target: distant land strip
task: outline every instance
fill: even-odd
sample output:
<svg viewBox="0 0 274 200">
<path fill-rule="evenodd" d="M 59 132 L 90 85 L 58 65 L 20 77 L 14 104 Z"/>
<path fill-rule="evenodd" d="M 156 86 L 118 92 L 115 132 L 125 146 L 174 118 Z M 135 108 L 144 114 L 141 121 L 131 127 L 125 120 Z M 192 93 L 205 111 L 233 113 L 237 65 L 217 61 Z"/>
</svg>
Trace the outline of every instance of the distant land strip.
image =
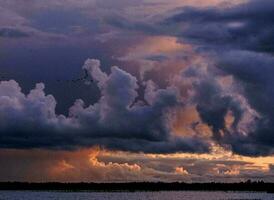
<svg viewBox="0 0 274 200">
<path fill-rule="evenodd" d="M 174 182 L 170 183 L 160 182 L 144 182 L 104 183 L 67 183 L 51 182 L 39 183 L 17 182 L 0 182 L 0 190 L 12 190 L 45 191 L 60 191 L 75 192 L 79 191 L 100 192 L 118 192 L 125 191 L 129 192 L 140 191 L 246 191 L 263 192 L 274 193 L 274 183 L 266 183 L 261 181 L 257 182 L 253 182 L 247 181 L 248 182 L 232 183 L 217 183 L 213 182 L 207 183 L 188 183 Z"/>
</svg>

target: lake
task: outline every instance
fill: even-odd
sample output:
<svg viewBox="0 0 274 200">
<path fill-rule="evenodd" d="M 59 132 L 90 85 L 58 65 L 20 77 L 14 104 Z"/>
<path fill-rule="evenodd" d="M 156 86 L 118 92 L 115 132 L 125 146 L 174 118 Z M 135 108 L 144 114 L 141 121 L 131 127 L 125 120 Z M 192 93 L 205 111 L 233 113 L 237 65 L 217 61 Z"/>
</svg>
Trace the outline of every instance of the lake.
<svg viewBox="0 0 274 200">
<path fill-rule="evenodd" d="M 105 192 L 74 192 L 40 192 L 18 191 L 0 191 L 0 200 L 111 200 L 140 200 L 144 199 L 153 200 L 211 200 L 274 200 L 274 194 L 264 193 L 240 192 L 202 192 L 182 191 L 176 192 L 174 191 L 168 192 L 109 192 L 103 193 Z"/>
</svg>

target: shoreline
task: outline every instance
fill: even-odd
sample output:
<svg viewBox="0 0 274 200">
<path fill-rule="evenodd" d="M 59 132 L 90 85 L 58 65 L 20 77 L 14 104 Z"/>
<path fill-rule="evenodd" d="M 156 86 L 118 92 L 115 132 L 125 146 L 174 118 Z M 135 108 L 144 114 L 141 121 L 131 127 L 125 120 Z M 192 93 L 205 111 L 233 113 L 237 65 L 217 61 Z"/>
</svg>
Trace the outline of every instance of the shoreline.
<svg viewBox="0 0 274 200">
<path fill-rule="evenodd" d="M 255 192 L 270 193 L 274 193 L 274 183 L 254 182 L 228 183 L 185 183 L 175 182 L 171 183 L 155 182 L 140 182 L 118 183 L 59 183 L 55 182 L 41 183 L 13 182 L 0 182 L 0 191 L 29 191 L 62 192 L 156 192 L 181 191 L 185 191 L 216 192 L 220 191 L 225 192 Z"/>
</svg>

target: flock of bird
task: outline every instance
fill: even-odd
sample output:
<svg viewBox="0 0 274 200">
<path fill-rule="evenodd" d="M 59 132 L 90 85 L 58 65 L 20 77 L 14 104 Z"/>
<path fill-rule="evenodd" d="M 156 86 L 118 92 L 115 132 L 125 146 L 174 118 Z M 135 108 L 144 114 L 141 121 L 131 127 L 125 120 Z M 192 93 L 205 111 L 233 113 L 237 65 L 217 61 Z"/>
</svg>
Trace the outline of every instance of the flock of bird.
<svg viewBox="0 0 274 200">
<path fill-rule="evenodd" d="M 85 81 L 93 82 L 93 80 L 92 79 L 88 80 L 89 77 L 88 72 L 85 68 L 84 71 L 84 76 L 80 78 L 74 79 L 69 79 L 65 80 L 57 79 L 57 82 L 64 82 L 71 83 L 69 82 L 74 83 Z"/>
<path fill-rule="evenodd" d="M 67 83 L 77 83 L 79 82 L 86 81 L 90 83 L 94 81 L 91 79 L 89 79 L 88 71 L 85 68 L 84 70 L 84 75 L 82 77 L 75 79 L 65 79 L 67 80 L 59 79 L 55 80 L 60 83 L 62 82 Z M 7 80 L 11 77 L 9 77 L 4 75 L 5 74 L 0 74 L 0 81 Z"/>
<path fill-rule="evenodd" d="M 75 79 L 69 79 L 65 80 L 59 79 L 55 80 L 59 83 L 76 83 L 80 82 L 91 83 L 94 81 L 90 78 L 89 77 L 88 72 L 85 68 L 84 71 L 84 75 L 82 77 Z M 134 101 L 130 106 L 130 108 L 133 107 L 136 103 L 141 102 L 145 105 L 148 106 L 149 104 L 144 97 L 144 95 L 139 95 Z M 138 90 L 138 93 L 143 94 L 145 89 L 143 85 L 141 84 L 139 84 L 140 86 Z M 8 76 L 4 76 L 3 74 L 0 74 L 0 81 L 7 80 L 9 79 Z"/>
</svg>

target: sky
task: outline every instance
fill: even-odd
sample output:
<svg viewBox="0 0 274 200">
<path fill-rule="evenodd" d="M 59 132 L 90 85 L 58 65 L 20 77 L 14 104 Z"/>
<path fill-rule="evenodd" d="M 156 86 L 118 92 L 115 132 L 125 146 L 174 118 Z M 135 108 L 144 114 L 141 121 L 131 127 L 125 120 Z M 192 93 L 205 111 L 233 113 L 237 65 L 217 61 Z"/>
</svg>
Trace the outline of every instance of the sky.
<svg viewBox="0 0 274 200">
<path fill-rule="evenodd" d="M 42 182 L 49 181 L 72 182 L 120 182 L 135 181 L 234 182 L 252 180 L 274 181 L 274 38 L 274 0 L 71 0 L 27 0 L 23 2 L 16 0 L 0 0 L 0 181 L 25 181 Z"/>
</svg>

